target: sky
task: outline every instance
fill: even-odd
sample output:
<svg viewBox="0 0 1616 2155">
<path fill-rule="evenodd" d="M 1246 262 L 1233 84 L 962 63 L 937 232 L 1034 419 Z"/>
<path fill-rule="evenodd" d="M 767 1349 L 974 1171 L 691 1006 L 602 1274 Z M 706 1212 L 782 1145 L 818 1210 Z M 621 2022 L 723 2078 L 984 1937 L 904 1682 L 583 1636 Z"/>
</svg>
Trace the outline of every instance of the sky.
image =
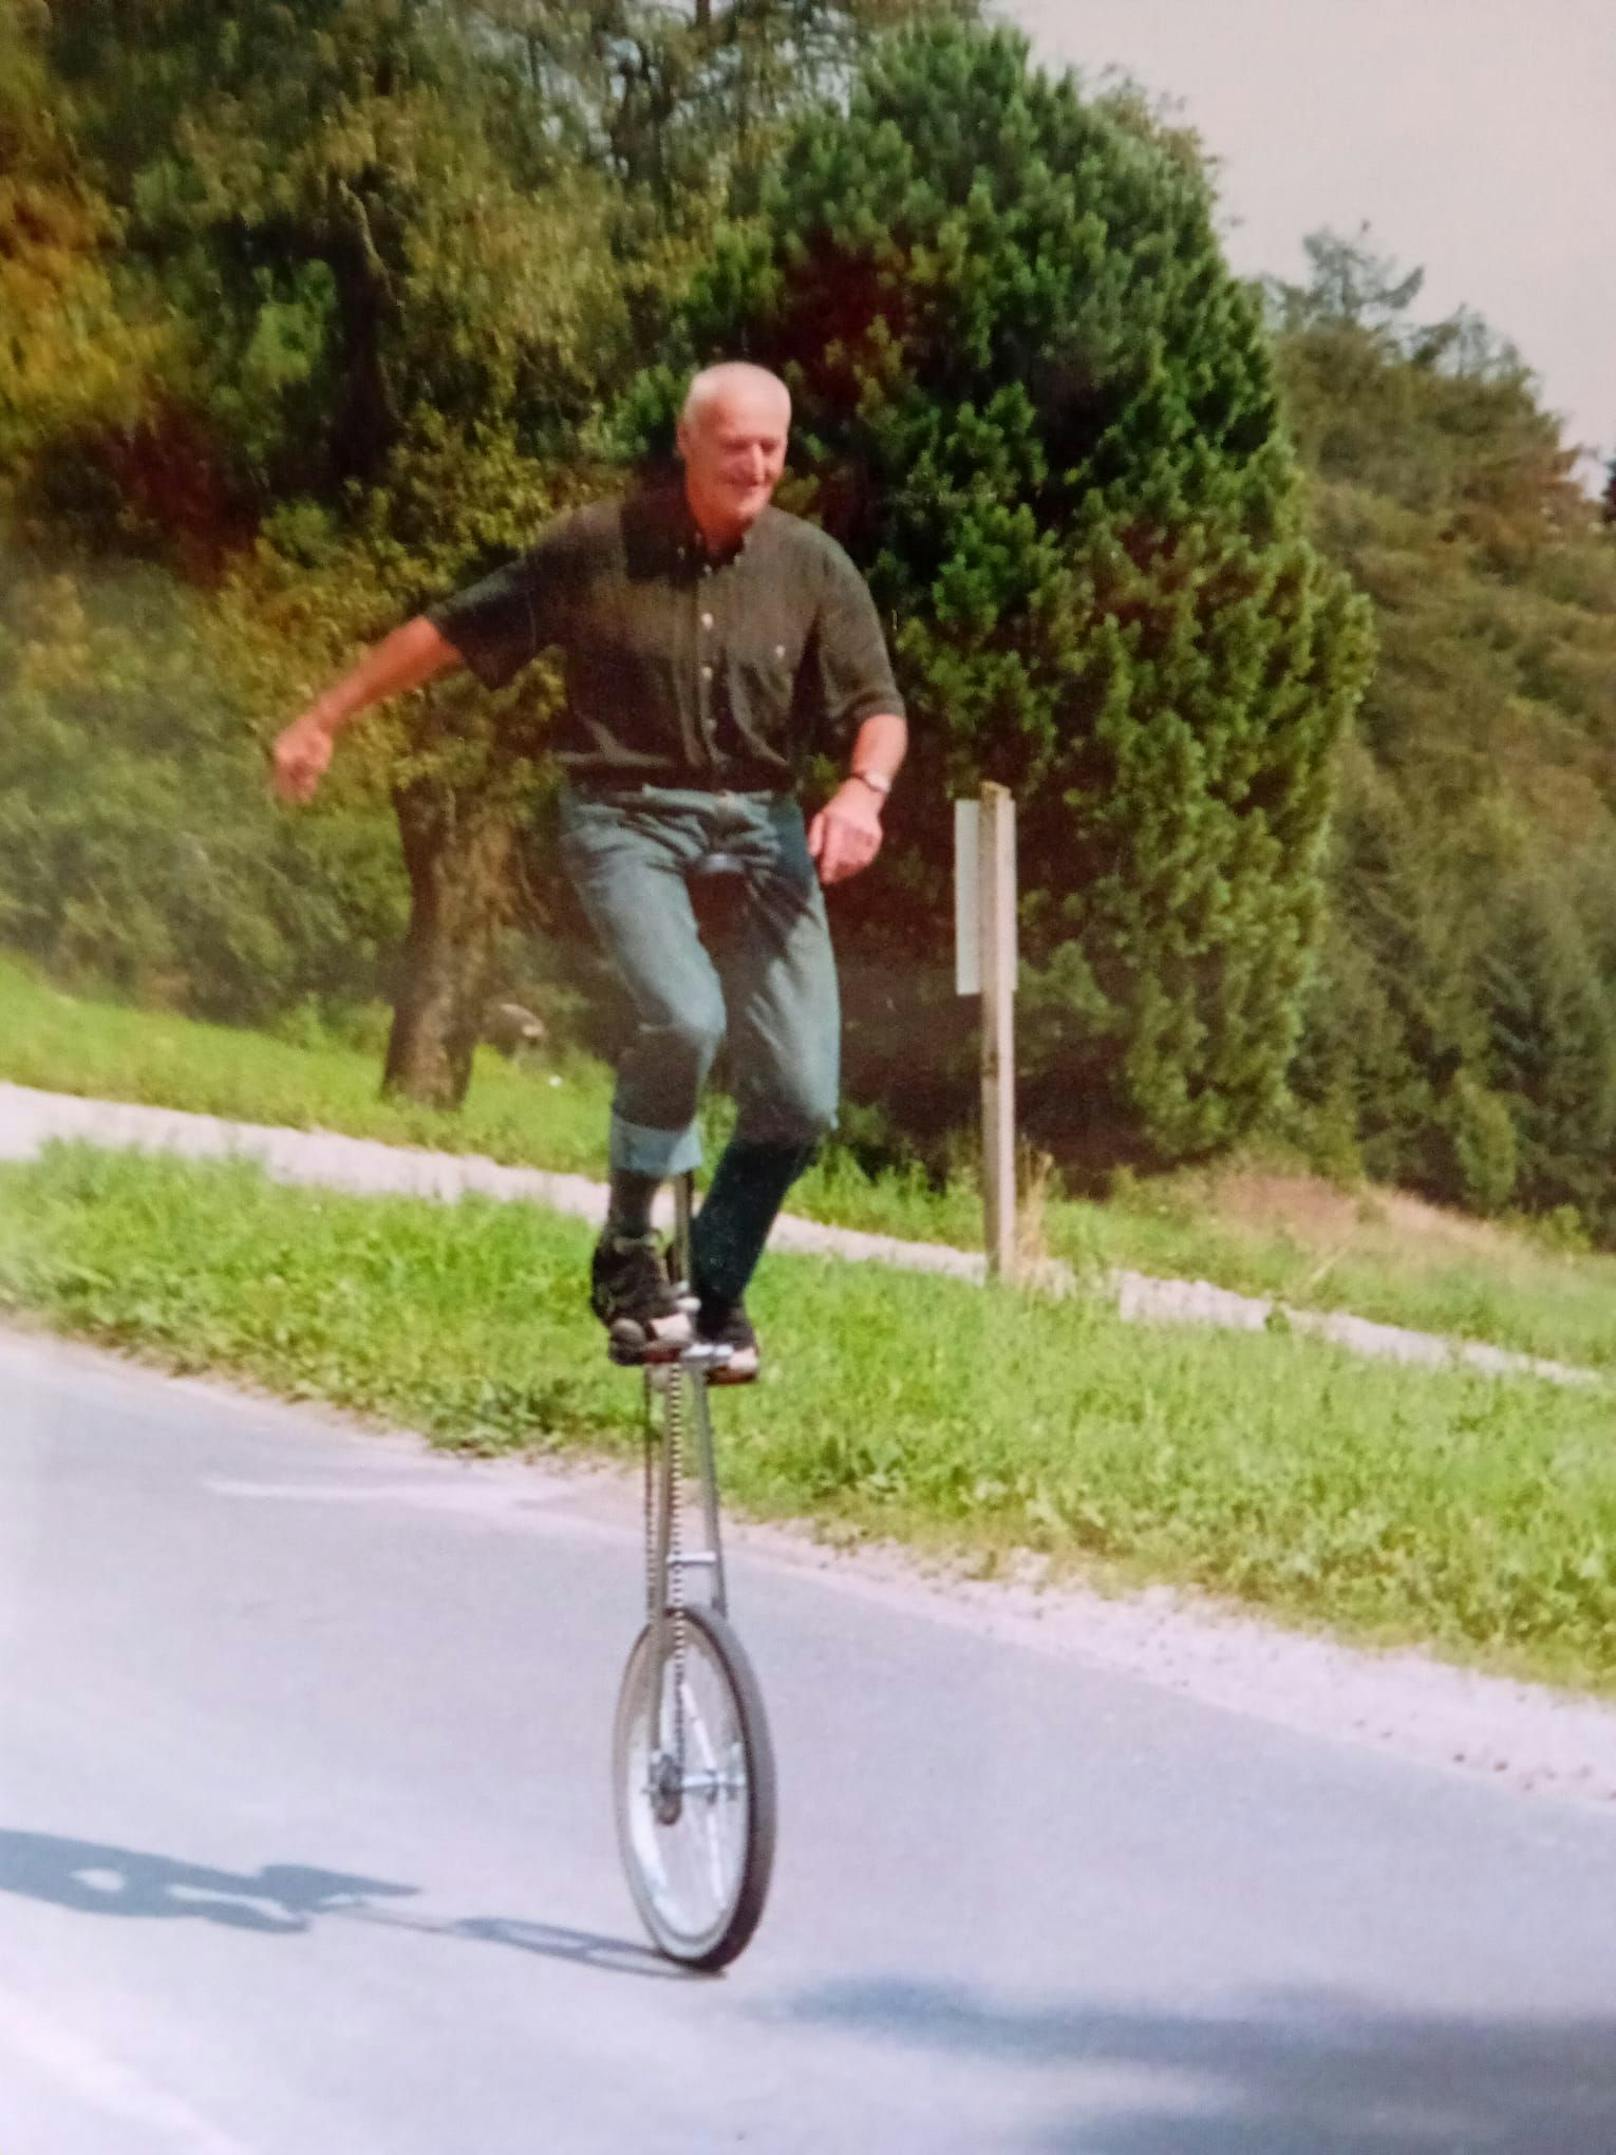
<svg viewBox="0 0 1616 2155">
<path fill-rule="evenodd" d="M 1352 235 L 1367 221 L 1373 250 L 1426 275 L 1413 315 L 1435 321 L 1464 302 L 1513 343 L 1538 376 L 1543 403 L 1563 418 L 1566 441 L 1616 452 L 1616 0 L 1001 0 L 996 12 L 1026 29 L 1041 62 L 1075 66 L 1091 80 L 1113 63 L 1174 100 L 1217 160 L 1227 256 L 1238 273 L 1304 276 L 1303 235 L 1324 225 Z"/>
</svg>

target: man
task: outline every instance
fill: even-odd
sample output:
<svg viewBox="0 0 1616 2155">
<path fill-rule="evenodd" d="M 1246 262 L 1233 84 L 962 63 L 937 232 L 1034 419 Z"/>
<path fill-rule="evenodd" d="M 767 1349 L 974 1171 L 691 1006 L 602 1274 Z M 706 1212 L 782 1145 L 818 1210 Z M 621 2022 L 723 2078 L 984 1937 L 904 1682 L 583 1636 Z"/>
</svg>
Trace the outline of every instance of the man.
<svg viewBox="0 0 1616 2155">
<path fill-rule="evenodd" d="M 329 763 L 336 734 L 368 708 L 463 663 L 492 689 L 551 646 L 563 654 L 567 707 L 555 749 L 566 779 L 561 801 L 562 861 L 627 989 L 638 1023 L 619 1070 L 611 1125 L 609 1214 L 592 1266 L 592 1301 L 619 1360 L 656 1360 L 689 1343 L 691 1322 L 673 1295 L 650 1216 L 659 1183 L 700 1160 L 695 1117 L 700 1090 L 727 1029 L 738 1119 L 692 1233 L 697 1336 L 731 1350 L 715 1375 L 741 1382 L 757 1374 L 759 1350 L 743 1297 L 782 1201 L 836 1115 L 839 1045 L 837 986 L 821 889 L 866 868 L 880 848 L 882 810 L 906 749 L 906 724 L 872 599 L 845 552 L 815 527 L 770 506 L 786 457 L 791 402 L 783 381 L 757 366 L 732 361 L 695 376 L 678 427 L 682 485 L 594 505 L 550 524 L 527 555 L 393 632 L 286 729 L 275 745 L 276 787 L 287 801 L 308 801 Z M 716 855 L 737 872 L 735 930 L 723 941 L 722 974 L 698 935 L 689 886 Z M 805 829 L 794 790 L 813 751 L 840 752 L 850 773 Z"/>
</svg>

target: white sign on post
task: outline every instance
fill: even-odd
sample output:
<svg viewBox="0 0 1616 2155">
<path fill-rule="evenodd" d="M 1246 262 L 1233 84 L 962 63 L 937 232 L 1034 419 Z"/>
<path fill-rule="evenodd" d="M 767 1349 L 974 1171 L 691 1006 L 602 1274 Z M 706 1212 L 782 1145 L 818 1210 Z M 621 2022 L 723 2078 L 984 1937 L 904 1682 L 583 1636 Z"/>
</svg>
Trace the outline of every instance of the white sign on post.
<svg viewBox="0 0 1616 2155">
<path fill-rule="evenodd" d="M 956 990 L 963 996 L 981 992 L 980 876 L 980 806 L 976 800 L 957 799 L 954 804 L 955 835 L 954 882 L 956 946 Z"/>
</svg>

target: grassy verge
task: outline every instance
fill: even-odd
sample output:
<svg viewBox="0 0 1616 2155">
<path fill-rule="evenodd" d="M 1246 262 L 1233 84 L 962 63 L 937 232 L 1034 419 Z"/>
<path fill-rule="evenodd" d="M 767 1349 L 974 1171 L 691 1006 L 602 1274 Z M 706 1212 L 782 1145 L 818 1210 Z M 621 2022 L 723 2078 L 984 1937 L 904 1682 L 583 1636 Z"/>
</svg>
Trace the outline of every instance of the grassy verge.
<svg viewBox="0 0 1616 2155">
<path fill-rule="evenodd" d="M 311 1045 L 62 993 L 11 960 L 0 959 L 0 1077 L 16 1083 L 83 1096 L 122 1100 L 274 1125 L 327 1129 L 399 1144 L 486 1154 L 505 1162 L 546 1166 L 564 1172 L 598 1172 L 608 1080 L 600 1067 L 580 1057 L 521 1071 L 490 1050 L 479 1050 L 470 1098 L 459 1116 L 378 1097 L 379 1056 L 331 1043 Z"/>
<path fill-rule="evenodd" d="M 379 1055 L 327 1041 L 312 1045 L 63 993 L 14 960 L 0 956 L 0 1079 L 41 1089 L 173 1108 L 262 1124 L 333 1131 L 404 1145 L 486 1155 L 502 1163 L 602 1176 L 611 1083 L 609 1071 L 587 1057 L 571 1054 L 514 1065 L 490 1049 L 479 1049 L 465 1109 L 452 1114 L 378 1097 Z M 869 1178 L 845 1153 L 832 1150 L 793 1194 L 794 1210 L 870 1231 L 972 1246 L 980 1237 L 980 1204 L 973 1190 L 934 1191 L 920 1175 Z"/>
<path fill-rule="evenodd" d="M 754 1298 L 773 1358 L 771 1379 L 723 1402 L 727 1485 L 751 1511 L 968 1551 L 987 1567 L 1023 1547 L 1112 1576 L 1179 1580 L 1363 1637 L 1417 1641 L 1517 1672 L 1616 1690 L 1616 1466 L 1606 1402 L 1534 1384 L 1377 1367 L 1287 1337 L 1164 1330 L 1142 1339 L 1094 1304 L 1053 1303 L 824 1260 L 773 1258 Z M 588 1230 L 526 1207 L 350 1198 L 275 1187 L 253 1170 L 57 1148 L 38 1165 L 0 1170 L 0 1307 L 36 1313 L 60 1330 L 421 1427 L 442 1443 L 491 1449 L 628 1443 L 634 1386 L 605 1363 L 579 1297 Z"/>
<path fill-rule="evenodd" d="M 1350 1309 L 1373 1319 L 1472 1338 L 1569 1361 L 1616 1369 L 1616 1259 L 1557 1251 L 1526 1235 L 1441 1213 L 1392 1192 L 1344 1193 L 1314 1178 L 1238 1170 L 1145 1183 L 1106 1205 L 1054 1198 L 1040 1207 L 1039 1233 L 1046 1248 L 1084 1268 L 1124 1266 L 1275 1297 L 1302 1307 Z M 576 1056 L 519 1069 L 483 1050 L 465 1111 L 452 1116 L 376 1098 L 377 1056 L 332 1044 L 313 1046 L 67 996 L 0 958 L 0 1078 L 51 1089 L 464 1152 L 570 1172 L 600 1174 L 610 1079 L 598 1065 Z M 792 1209 L 830 1223 L 973 1247 L 980 1238 L 979 1198 L 967 1179 L 939 1192 L 917 1175 L 871 1178 L 835 1147 L 792 1194 Z"/>
</svg>

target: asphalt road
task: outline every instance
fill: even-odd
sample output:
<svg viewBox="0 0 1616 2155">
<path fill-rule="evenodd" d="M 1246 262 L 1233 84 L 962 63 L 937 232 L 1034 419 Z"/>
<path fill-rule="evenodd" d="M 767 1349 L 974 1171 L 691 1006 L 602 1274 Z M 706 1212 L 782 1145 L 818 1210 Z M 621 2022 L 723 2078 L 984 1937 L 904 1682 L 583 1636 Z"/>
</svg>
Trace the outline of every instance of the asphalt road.
<svg viewBox="0 0 1616 2155">
<path fill-rule="evenodd" d="M 0 2148 L 4 2155 L 702 2155 L 724 2149 L 970 2155 L 1312 2155 L 1434 2149 L 1568 2155 L 1616 2150 L 1616 1819 L 1277 1728 L 963 1629 L 742 1551 L 731 1587 L 771 1705 L 782 1779 L 782 1838 L 773 1899 L 749 1954 L 717 1981 L 676 1974 L 643 1949 L 616 1862 L 606 1768 L 616 1678 L 638 1616 L 638 1526 L 631 1495 L 613 1482 L 437 1459 L 418 1447 L 0 1334 Z"/>
</svg>

